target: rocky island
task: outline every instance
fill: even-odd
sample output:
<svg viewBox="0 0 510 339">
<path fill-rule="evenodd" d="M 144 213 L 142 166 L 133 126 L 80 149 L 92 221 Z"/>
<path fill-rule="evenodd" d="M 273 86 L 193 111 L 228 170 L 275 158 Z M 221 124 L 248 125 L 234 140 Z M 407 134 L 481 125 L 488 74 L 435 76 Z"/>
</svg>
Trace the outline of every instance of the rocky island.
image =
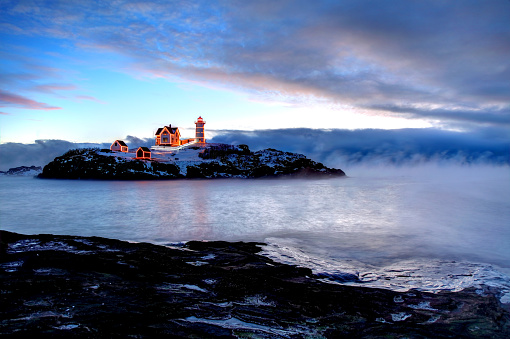
<svg viewBox="0 0 510 339">
<path fill-rule="evenodd" d="M 236 242 L 192 242 L 163 246 L 145 243 L 134 243 L 95 237 L 44 235 L 23 235 L 0 230 L 0 336 L 12 338 L 38 337 L 109 338 L 115 337 L 158 338 L 339 338 L 510 338 L 510 320 L 508 311 L 503 308 L 495 294 L 490 288 L 478 289 L 473 288 L 458 292 L 427 293 L 414 290 L 402 292 L 327 283 L 308 269 L 277 263 L 259 253 L 263 244 Z"/>
<path fill-rule="evenodd" d="M 236 146 L 223 144 L 203 144 L 190 144 L 171 148 L 160 147 L 140 152 L 115 152 L 110 150 L 90 149 L 78 149 L 69 151 L 63 155 L 56 158 L 44 167 L 38 178 L 85 179 L 133 180 L 164 179 L 197 178 L 252 178 L 289 176 L 302 177 L 332 177 L 345 176 L 344 172 L 339 169 L 327 168 L 322 164 L 307 158 L 303 155 L 270 149 L 253 152 L 245 145 Z"/>
</svg>

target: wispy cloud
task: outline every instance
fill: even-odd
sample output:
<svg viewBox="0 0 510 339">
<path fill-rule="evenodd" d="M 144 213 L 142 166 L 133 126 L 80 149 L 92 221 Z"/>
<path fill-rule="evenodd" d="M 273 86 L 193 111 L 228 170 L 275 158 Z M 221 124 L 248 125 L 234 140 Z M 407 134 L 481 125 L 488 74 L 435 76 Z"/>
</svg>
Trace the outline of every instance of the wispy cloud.
<svg viewBox="0 0 510 339">
<path fill-rule="evenodd" d="M 51 106 L 45 103 L 38 102 L 22 96 L 16 94 L 10 93 L 6 91 L 0 90 L 0 107 L 12 107 L 28 109 L 41 110 L 54 110 L 61 109 L 61 107 Z"/>
<path fill-rule="evenodd" d="M 439 119 L 450 123 L 455 122 L 459 123 L 466 122 L 472 123 L 505 126 L 510 126 L 510 106 L 506 107 L 494 107 L 472 108 L 468 107 L 456 108 L 451 108 L 447 107 L 442 108 L 428 107 L 417 107 L 402 105 L 395 106 L 387 105 L 372 105 L 369 109 L 393 112 L 398 114 L 403 113 L 409 115 L 413 115 L 417 117 L 421 117 Z"/>
<path fill-rule="evenodd" d="M 85 95 L 77 95 L 75 98 L 79 100 L 84 100 L 93 101 L 98 103 L 105 104 L 105 102 L 94 97 Z"/>
<path fill-rule="evenodd" d="M 0 71 L 0 76 L 2 79 L 2 84 L 4 88 L 9 88 L 9 90 L 4 89 L 0 90 L 0 103 L 1 107 L 13 107 L 25 109 L 39 109 L 43 110 L 62 109 L 48 103 L 42 103 L 31 98 L 36 94 L 42 94 L 60 98 L 66 97 L 61 92 L 75 91 L 79 89 L 77 85 L 69 83 L 53 82 L 62 80 L 63 70 L 45 65 L 32 57 L 23 55 L 17 55 L 10 52 L 0 53 L 2 60 L 5 64 Z M 14 46 L 8 45 L 3 48 L 8 49 Z"/>
<path fill-rule="evenodd" d="M 77 86 L 73 84 L 38 84 L 29 89 L 33 91 L 50 94 L 55 94 L 59 91 L 67 91 L 76 90 Z"/>
</svg>

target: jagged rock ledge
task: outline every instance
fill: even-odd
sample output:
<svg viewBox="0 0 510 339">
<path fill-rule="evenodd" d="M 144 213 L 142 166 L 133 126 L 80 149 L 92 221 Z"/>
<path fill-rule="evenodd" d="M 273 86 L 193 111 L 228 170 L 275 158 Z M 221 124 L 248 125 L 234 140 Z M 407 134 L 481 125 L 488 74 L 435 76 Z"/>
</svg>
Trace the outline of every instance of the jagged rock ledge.
<svg viewBox="0 0 510 339">
<path fill-rule="evenodd" d="M 288 176 L 305 177 L 332 177 L 345 176 L 344 172 L 339 169 L 328 168 L 321 164 L 307 158 L 303 155 L 270 149 L 254 152 L 250 151 L 246 145 L 235 146 L 222 144 L 210 144 L 203 146 L 197 146 L 191 145 L 177 150 L 153 150 L 152 160 L 138 160 L 133 153 L 124 153 L 95 149 L 82 149 L 72 150 L 55 159 L 43 168 L 40 178 L 85 179 L 132 180 L 162 179 L 195 178 L 251 178 Z"/>
<path fill-rule="evenodd" d="M 484 294 L 471 289 L 458 292 L 425 293 L 417 291 L 402 293 L 379 289 L 328 284 L 320 280 L 307 269 L 278 263 L 258 254 L 261 243 L 191 242 L 170 247 L 143 243 L 132 243 L 95 237 L 40 235 L 22 235 L 0 230 L 0 337 L 40 337 L 106 338 L 117 337 L 158 338 L 162 337 L 183 338 L 337 338 L 341 337 L 362 338 L 398 337 L 421 338 L 508 338 L 510 334 L 508 313 L 488 290 Z"/>
</svg>

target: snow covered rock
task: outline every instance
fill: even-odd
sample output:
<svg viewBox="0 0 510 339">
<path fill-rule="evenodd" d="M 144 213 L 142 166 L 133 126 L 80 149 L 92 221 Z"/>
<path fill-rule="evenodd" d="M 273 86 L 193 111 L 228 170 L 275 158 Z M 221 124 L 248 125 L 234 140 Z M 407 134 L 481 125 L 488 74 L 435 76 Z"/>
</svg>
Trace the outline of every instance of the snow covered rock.
<svg viewBox="0 0 510 339">
<path fill-rule="evenodd" d="M 302 177 L 329 176 L 345 176 L 344 172 L 339 169 L 328 168 L 321 164 L 307 158 L 303 155 L 270 149 L 254 152 L 250 151 L 246 145 L 235 146 L 223 144 L 207 144 L 173 148 L 154 148 L 150 159 L 143 160 L 137 159 L 134 153 L 120 153 L 96 149 L 84 149 L 72 150 L 61 156 L 56 158 L 45 167 L 39 177 L 44 178 L 138 180 L 157 179 L 196 178 L 250 178 L 292 176 Z"/>
<path fill-rule="evenodd" d="M 42 172 L 38 177 L 43 178 L 84 179 L 134 180 L 163 179 L 171 179 L 180 177 L 179 170 L 174 164 L 160 163 L 155 161 L 139 160 L 134 157 L 117 156 L 118 153 L 111 152 L 110 154 L 102 152 L 98 149 L 80 149 L 76 150 L 72 150 L 55 159 L 44 167 Z"/>
</svg>

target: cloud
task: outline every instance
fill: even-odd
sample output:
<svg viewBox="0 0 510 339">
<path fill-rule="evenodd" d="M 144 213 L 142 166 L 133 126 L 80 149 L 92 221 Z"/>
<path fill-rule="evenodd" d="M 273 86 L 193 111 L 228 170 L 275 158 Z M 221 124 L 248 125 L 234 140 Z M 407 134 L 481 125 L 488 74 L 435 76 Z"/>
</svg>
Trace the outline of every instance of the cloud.
<svg viewBox="0 0 510 339">
<path fill-rule="evenodd" d="M 389 111 L 397 113 L 403 113 L 420 117 L 439 119 L 446 121 L 452 121 L 461 124 L 465 122 L 504 126 L 510 126 L 510 106 L 506 107 L 493 107 L 469 109 L 458 109 L 454 108 L 450 109 L 446 108 L 424 108 L 401 105 L 396 106 L 386 105 L 375 105 L 366 108 L 376 110 Z"/>
<path fill-rule="evenodd" d="M 91 96 L 82 95 L 78 95 L 78 96 L 74 97 L 79 100 L 87 100 L 94 101 L 101 104 L 105 104 L 105 102 L 101 100 Z"/>
<path fill-rule="evenodd" d="M 12 107 L 28 109 L 43 110 L 54 110 L 61 109 L 61 107 L 51 106 L 45 103 L 38 102 L 22 96 L 12 93 L 6 91 L 0 90 L 0 107 Z"/>
<path fill-rule="evenodd" d="M 456 132 L 433 129 L 410 129 L 388 130 L 369 129 L 359 130 L 334 130 L 303 129 L 285 129 L 250 131 L 222 131 L 208 141 L 232 144 L 246 144 L 253 150 L 258 150 L 266 148 L 274 148 L 304 154 L 313 159 L 324 163 L 330 166 L 345 167 L 359 164 L 378 165 L 413 165 L 426 163 L 481 164 L 510 165 L 510 133 L 504 129 L 490 128 L 480 129 L 475 132 Z"/>
<path fill-rule="evenodd" d="M 133 136 L 129 135 L 123 140 L 126 142 L 130 149 L 132 149 L 140 147 L 150 147 L 155 145 L 155 139 L 153 138 L 140 138 Z"/>
<path fill-rule="evenodd" d="M 56 157 L 61 155 L 70 149 L 75 148 L 82 147 L 82 144 L 76 144 L 68 141 L 60 140 L 36 140 L 36 142 L 32 144 L 10 143 L 0 144 L 0 160 L 1 166 L 0 170 L 5 171 L 12 167 L 25 166 L 43 166 L 52 160 Z"/>
<path fill-rule="evenodd" d="M 246 144 L 253 150 L 272 148 L 304 154 L 313 160 L 321 162 L 327 165 L 344 169 L 357 165 L 384 165 L 403 166 L 429 163 L 456 164 L 475 164 L 510 165 L 510 134 L 506 129 L 490 128 L 483 128 L 470 132 L 455 132 L 436 129 L 411 129 L 389 130 L 372 129 L 358 130 L 336 130 L 302 129 L 288 129 L 245 131 L 219 130 L 213 131 L 215 136 L 207 140 L 212 143 Z M 10 143 L 0 144 L 0 170 L 5 171 L 12 167 L 34 165 L 43 166 L 70 149 L 88 147 L 109 148 L 112 142 L 96 143 L 75 143 L 63 140 L 38 140 L 32 144 Z M 154 145 L 154 138 L 140 138 L 129 135 L 123 139 L 132 150 L 142 146 L 150 147 Z"/>
<path fill-rule="evenodd" d="M 60 92 L 63 91 L 73 91 L 79 89 L 76 85 L 68 83 L 56 82 L 49 82 L 50 80 L 55 81 L 62 81 L 62 74 L 66 73 L 64 70 L 52 67 L 45 66 L 40 62 L 29 56 L 17 55 L 11 52 L 0 52 L 1 59 L 5 66 L 0 71 L 3 87 L 10 90 L 0 89 L 0 107 L 9 107 L 25 109 L 52 110 L 62 108 L 47 103 L 43 103 L 31 98 L 35 93 L 39 94 L 48 94 L 58 97 L 63 97 Z M 7 45 L 6 49 L 16 50 L 15 46 Z"/>
<path fill-rule="evenodd" d="M 44 166 L 56 157 L 61 155 L 71 149 L 82 148 L 104 148 L 109 149 L 111 142 L 97 143 L 78 143 L 62 140 L 36 140 L 34 144 L 11 143 L 0 144 L 0 170 L 5 171 L 11 168 L 21 166 Z M 124 140 L 128 145 L 130 149 L 135 149 L 141 146 L 145 146 L 149 147 L 154 145 L 154 138 L 139 138 L 128 135 Z"/>
<path fill-rule="evenodd" d="M 372 114 L 398 115 L 412 119 L 440 120 L 445 126 L 459 124 L 473 128 L 480 122 L 494 126 L 507 122 L 510 99 L 510 25 L 510 1 L 466 1 L 461 3 L 436 0 L 421 2 L 403 0 L 387 1 L 350 0 L 342 1 L 238 1 L 224 2 L 206 1 L 166 3 L 157 1 L 87 2 L 60 2 L 50 3 L 35 0 L 30 2 L 5 1 L 2 5 L 9 30 L 20 35 L 58 38 L 79 50 L 94 51 L 102 55 L 107 52 L 124 57 L 122 65 L 110 65 L 118 70 L 150 76 L 182 79 L 244 91 L 265 100 L 287 101 L 293 104 L 309 104 L 316 100 L 370 110 Z"/>
<path fill-rule="evenodd" d="M 71 84 L 41 84 L 39 85 L 33 86 L 30 90 L 43 93 L 52 94 L 56 94 L 56 91 L 63 91 L 76 90 L 78 86 Z"/>
</svg>

